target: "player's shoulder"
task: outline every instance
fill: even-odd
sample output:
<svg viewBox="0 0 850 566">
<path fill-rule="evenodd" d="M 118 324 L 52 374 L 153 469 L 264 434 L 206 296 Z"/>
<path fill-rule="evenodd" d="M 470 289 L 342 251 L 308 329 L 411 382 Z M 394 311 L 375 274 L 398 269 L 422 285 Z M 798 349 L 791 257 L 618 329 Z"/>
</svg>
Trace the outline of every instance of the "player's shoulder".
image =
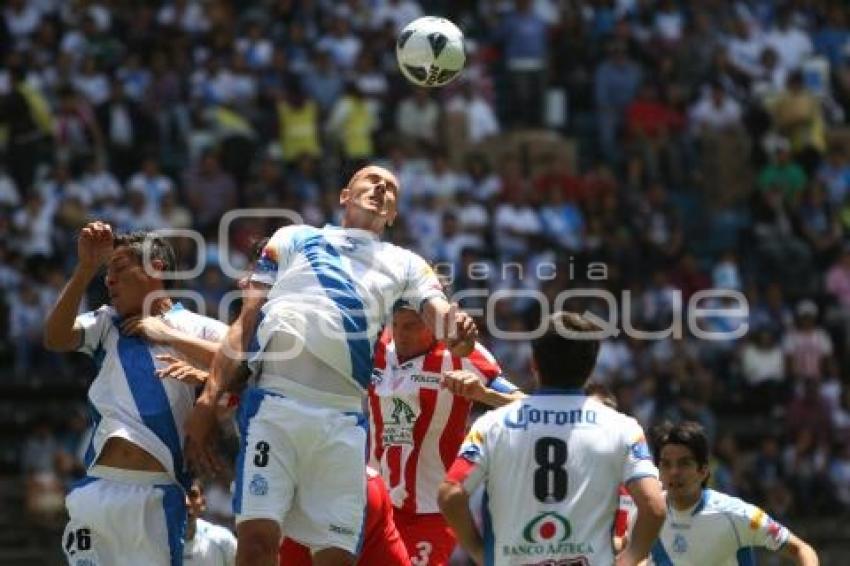
<svg viewBox="0 0 850 566">
<path fill-rule="evenodd" d="M 111 305 L 105 304 L 93 310 L 82 313 L 79 316 L 94 319 L 113 319 L 119 316 L 116 310 Z"/>
<path fill-rule="evenodd" d="M 737 497 L 720 492 L 712 489 L 706 488 L 703 492 L 699 511 L 706 513 L 720 513 L 746 520 L 751 521 L 759 519 L 759 515 L 765 514 L 760 508 Z"/>
<path fill-rule="evenodd" d="M 505 427 L 512 428 L 512 424 L 518 422 L 519 419 L 518 414 L 523 410 L 523 406 L 527 399 L 518 399 L 500 407 L 494 408 L 489 410 L 477 418 L 473 426 L 477 430 L 483 431 L 487 430 L 500 429 Z"/>
<path fill-rule="evenodd" d="M 169 323 L 177 327 L 182 330 L 199 337 L 212 341 L 217 341 L 222 339 L 227 330 L 228 326 L 224 323 L 216 319 L 197 313 L 185 308 L 181 303 L 175 302 L 171 310 L 166 313 L 165 316 Z"/>
</svg>

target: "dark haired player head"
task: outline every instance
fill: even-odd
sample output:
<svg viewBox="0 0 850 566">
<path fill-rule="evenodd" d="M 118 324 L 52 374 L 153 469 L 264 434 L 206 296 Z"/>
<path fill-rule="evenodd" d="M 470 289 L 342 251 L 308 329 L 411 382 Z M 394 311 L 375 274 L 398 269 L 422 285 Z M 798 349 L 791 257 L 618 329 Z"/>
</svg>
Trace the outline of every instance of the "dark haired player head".
<svg viewBox="0 0 850 566">
<path fill-rule="evenodd" d="M 694 506 L 699 500 L 709 477 L 709 443 L 704 430 L 697 422 L 685 421 L 674 425 L 668 424 L 660 426 L 655 432 L 654 453 L 662 482 L 667 491 L 668 500 L 678 509 L 683 510 Z"/>
<path fill-rule="evenodd" d="M 548 317 L 544 334 L 532 341 L 533 359 L 541 386 L 545 388 L 568 389 L 579 389 L 583 387 L 594 369 L 599 349 L 599 340 L 596 336 L 600 330 L 598 326 L 576 313 L 563 311 L 552 314 Z"/>
</svg>

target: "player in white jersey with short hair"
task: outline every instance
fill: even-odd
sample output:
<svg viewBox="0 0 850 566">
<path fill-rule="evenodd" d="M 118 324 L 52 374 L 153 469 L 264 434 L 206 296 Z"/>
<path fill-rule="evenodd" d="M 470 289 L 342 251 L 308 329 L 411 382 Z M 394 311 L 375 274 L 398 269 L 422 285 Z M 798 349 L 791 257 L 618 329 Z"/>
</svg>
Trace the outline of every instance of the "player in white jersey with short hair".
<svg viewBox="0 0 850 566">
<path fill-rule="evenodd" d="M 624 551 L 616 557 L 616 565 L 634 565 L 646 557 L 663 521 L 665 510 L 656 470 L 640 425 L 633 419 L 610 408 L 594 397 L 586 396 L 582 387 L 595 366 L 598 350 L 597 327 L 577 314 L 560 312 L 549 317 L 544 335 L 533 341 L 533 362 L 543 388 L 526 398 L 487 413 L 475 422 L 439 491 L 439 504 L 460 542 L 478 564 L 505 566 L 543 564 L 608 566 L 615 562 L 611 533 L 618 499 L 617 488 L 623 482 L 635 499 L 639 513 L 633 535 Z M 484 536 L 477 532 L 468 505 L 470 492 L 484 483 Z"/>
<path fill-rule="evenodd" d="M 760 547 L 779 552 L 801 566 L 815 566 L 819 563 L 815 551 L 806 543 L 754 505 L 705 487 L 709 474 L 709 455 L 708 440 L 702 427 L 694 422 L 684 422 L 673 426 L 665 426 L 656 434 L 655 443 L 656 456 L 666 493 L 668 511 L 666 520 L 659 536 L 651 551 L 651 563 L 655 566 L 730 566 L 755 564 L 753 547 Z"/>
<path fill-rule="evenodd" d="M 149 271 L 166 272 L 175 269 L 174 252 L 166 241 L 146 232 L 114 237 L 108 224 L 93 222 L 82 229 L 78 246 L 79 263 L 45 323 L 45 347 L 55 351 L 81 351 L 94 358 L 99 370 L 87 393 L 94 420 L 91 442 L 85 456 L 87 476 L 73 487 L 66 499 L 70 519 L 62 542 L 70 564 L 180 565 L 186 517 L 184 490 L 189 480 L 183 460 L 183 423 L 193 404 L 196 392 L 194 384 L 158 376 L 177 357 L 208 365 L 226 330 L 225 324 L 187 311 L 168 297 L 162 278 Z M 106 281 L 112 305 L 76 317 L 85 289 L 104 262 L 107 266 Z"/>
<path fill-rule="evenodd" d="M 441 338 L 450 330 L 450 347 L 458 353 L 468 354 L 474 344 L 475 326 L 468 314 L 459 313 L 447 302 L 439 283 L 426 261 L 410 251 L 380 241 L 379 236 L 394 221 L 399 187 L 395 175 L 381 167 L 367 166 L 356 172 L 339 195 L 344 210 L 342 227 L 289 226 L 276 231 L 262 252 L 253 281 L 271 286 L 264 306 L 260 300 L 244 306 L 239 318 L 231 326 L 223 351 L 214 361 L 209 380 L 188 424 L 188 455 L 200 466 L 208 465 L 214 458 L 209 449 L 215 405 L 235 370 L 261 308 L 263 316 L 258 328 L 260 353 L 252 362 L 258 384 L 242 396 L 240 412 L 242 443 L 238 461 L 234 507 L 237 515 L 238 565 L 275 565 L 282 532 L 312 549 L 314 564 L 352 564 L 360 544 L 366 498 L 366 418 L 363 412 L 364 393 L 371 377 L 375 342 L 396 301 L 403 298 L 417 309 Z"/>
<path fill-rule="evenodd" d="M 183 566 L 234 566 L 237 544 L 235 536 L 225 527 L 210 523 L 200 518 L 206 509 L 206 502 L 202 485 L 196 480 L 192 484 L 187 493 L 186 502 L 188 513 L 188 520 L 186 532 L 186 540 L 183 552 Z"/>
</svg>

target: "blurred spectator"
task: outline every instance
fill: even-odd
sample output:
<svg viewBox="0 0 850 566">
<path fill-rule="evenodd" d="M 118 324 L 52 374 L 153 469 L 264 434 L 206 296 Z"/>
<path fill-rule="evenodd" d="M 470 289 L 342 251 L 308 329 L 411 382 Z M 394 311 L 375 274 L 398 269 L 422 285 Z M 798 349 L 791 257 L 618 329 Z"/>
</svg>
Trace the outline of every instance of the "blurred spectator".
<svg viewBox="0 0 850 566">
<path fill-rule="evenodd" d="M 141 170 L 132 175 L 127 183 L 127 189 L 139 191 L 143 194 L 147 203 L 149 210 L 156 211 L 159 207 L 161 202 L 165 195 L 174 191 L 174 185 L 171 179 L 161 172 L 158 160 L 150 155 L 142 160 Z"/>
<path fill-rule="evenodd" d="M 281 151 L 285 161 L 292 163 L 303 155 L 315 157 L 320 153 L 319 135 L 320 121 L 319 108 L 316 102 L 306 97 L 301 87 L 296 83 L 290 87 L 285 96 L 277 102 L 277 116 Z"/>
<path fill-rule="evenodd" d="M 608 47 L 609 57 L 597 67 L 594 82 L 598 132 L 600 147 L 604 156 L 615 162 L 619 156 L 616 143 L 623 123 L 624 112 L 636 95 L 642 79 L 642 73 L 640 67 L 628 58 L 625 45 L 613 41 Z"/>
<path fill-rule="evenodd" d="M 841 145 L 831 145 L 825 159 L 821 164 L 816 174 L 816 179 L 826 186 L 830 203 L 834 206 L 839 207 L 847 198 L 850 193 L 850 164 L 847 157 L 846 148 Z"/>
<path fill-rule="evenodd" d="M 772 161 L 760 172 L 758 179 L 759 188 L 765 191 L 775 190 L 780 192 L 785 199 L 790 202 L 796 202 L 805 187 L 807 176 L 805 171 L 798 162 L 793 161 L 790 142 L 784 138 L 773 138 L 769 144 L 769 152 Z"/>
<path fill-rule="evenodd" d="M 111 84 L 108 100 L 96 108 L 96 114 L 100 130 L 103 132 L 111 171 L 123 182 L 139 167 L 139 156 L 155 141 L 155 132 L 150 119 L 143 112 L 138 103 L 126 97 L 123 83 L 115 78 Z"/>
<path fill-rule="evenodd" d="M 787 365 L 793 378 L 806 382 L 819 380 L 823 375 L 825 359 L 833 354 L 833 345 L 831 339 L 824 329 L 817 325 L 818 307 L 812 300 L 806 299 L 799 302 L 796 308 L 797 326 L 786 334 L 783 348 L 788 358 Z"/>
<path fill-rule="evenodd" d="M 778 53 L 781 66 L 790 71 L 800 68 L 802 64 L 814 51 L 812 42 L 807 33 L 795 24 L 792 17 L 793 13 L 790 6 L 783 6 L 778 13 L 775 27 L 767 34 L 765 40 L 768 45 Z"/>
<path fill-rule="evenodd" d="M 398 106 L 395 119 L 396 130 L 408 140 L 417 144 L 420 151 L 428 151 L 436 148 L 438 140 L 438 133 L 437 129 L 440 112 L 439 106 L 430 95 L 430 90 L 426 88 L 414 88 L 412 94 L 402 100 Z"/>
<path fill-rule="evenodd" d="M 742 349 L 740 357 L 741 369 L 744 380 L 744 398 L 754 412 L 762 413 L 781 406 L 786 398 L 787 385 L 785 381 L 786 376 L 785 355 L 781 345 L 777 343 L 774 332 L 768 327 L 752 329 L 753 336 Z"/>
<path fill-rule="evenodd" d="M 508 83 L 507 94 L 508 121 L 514 126 L 525 127 L 534 127 L 542 125 L 542 112 L 546 80 L 546 72 L 548 52 L 548 25 L 534 11 L 531 0 L 514 0 L 514 8 L 506 13 L 498 30 L 498 39 L 503 48 Z"/>
<path fill-rule="evenodd" d="M 373 109 L 355 83 L 349 83 L 344 96 L 337 100 L 332 109 L 326 125 L 326 130 L 339 144 L 342 155 L 348 164 L 346 170 L 353 170 L 356 164 L 373 156 L 374 150 L 372 135 L 378 126 L 378 120 Z"/>
<path fill-rule="evenodd" d="M 335 67 L 327 49 L 316 49 L 313 56 L 311 65 L 302 74 L 303 88 L 306 94 L 317 103 L 324 114 L 328 113 L 342 94 L 345 86 L 344 75 Z"/>
<path fill-rule="evenodd" d="M 235 207 L 237 200 L 237 188 L 231 175 L 221 169 L 218 157 L 214 151 L 207 151 L 201 158 L 198 164 L 187 172 L 184 184 L 187 202 L 197 223 L 201 228 L 202 233 L 206 233 L 217 226 L 220 216 Z"/>
<path fill-rule="evenodd" d="M 26 491 L 25 496 L 25 509 L 30 518 L 40 521 L 59 520 L 63 511 L 64 497 L 64 489 L 56 473 L 54 463 L 59 447 L 50 425 L 46 420 L 40 419 L 33 426 L 31 431 L 24 444 L 21 459 L 21 463 L 25 478 Z"/>
<path fill-rule="evenodd" d="M 788 76 L 786 90 L 782 92 L 772 106 L 772 114 L 775 125 L 779 133 L 788 139 L 795 158 L 809 176 L 815 172 L 826 147 L 824 116 L 820 101 L 809 91 L 805 88 L 802 72 L 794 71 Z"/>
<path fill-rule="evenodd" d="M 742 126 L 742 110 L 740 104 L 728 95 L 724 87 L 718 82 L 712 82 L 703 89 L 703 93 L 699 100 L 692 106 L 689 112 L 690 127 L 696 136 L 701 137 L 732 130 L 740 130 Z"/>
<path fill-rule="evenodd" d="M 499 121 L 494 110 L 478 88 L 470 81 L 465 81 L 461 87 L 461 91 L 448 101 L 445 108 L 447 117 L 453 115 L 462 116 L 465 128 L 465 141 L 472 145 L 477 144 L 486 139 L 499 133 L 501 129 Z"/>
</svg>

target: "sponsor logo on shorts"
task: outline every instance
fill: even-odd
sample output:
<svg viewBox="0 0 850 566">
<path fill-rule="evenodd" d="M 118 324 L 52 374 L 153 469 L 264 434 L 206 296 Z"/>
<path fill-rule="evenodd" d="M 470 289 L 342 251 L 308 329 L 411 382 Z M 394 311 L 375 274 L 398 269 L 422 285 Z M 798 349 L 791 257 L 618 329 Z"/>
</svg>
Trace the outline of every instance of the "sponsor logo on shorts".
<svg viewBox="0 0 850 566">
<path fill-rule="evenodd" d="M 251 481 L 249 485 L 249 490 L 251 495 L 258 496 L 265 496 L 268 492 L 268 482 L 262 475 L 258 474 L 254 474 Z"/>
<path fill-rule="evenodd" d="M 347 536 L 354 536 L 355 534 L 354 530 L 350 528 L 342 526 L 331 524 L 329 527 L 330 532 Z"/>
</svg>

